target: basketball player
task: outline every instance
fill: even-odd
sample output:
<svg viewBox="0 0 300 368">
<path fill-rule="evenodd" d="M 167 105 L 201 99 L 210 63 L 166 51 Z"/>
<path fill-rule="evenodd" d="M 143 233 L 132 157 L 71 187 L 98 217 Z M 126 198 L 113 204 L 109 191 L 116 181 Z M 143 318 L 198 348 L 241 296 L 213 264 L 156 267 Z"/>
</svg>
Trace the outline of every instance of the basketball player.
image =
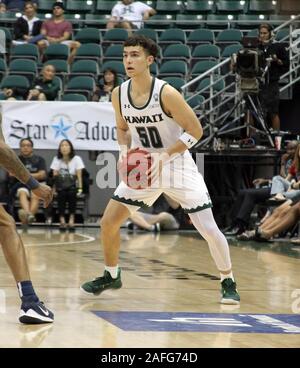
<svg viewBox="0 0 300 368">
<path fill-rule="evenodd" d="M 9 266 L 16 281 L 20 297 L 22 302 L 19 319 L 20 323 L 32 324 L 50 323 L 54 321 L 54 315 L 39 299 L 34 290 L 29 273 L 24 246 L 22 241 L 16 230 L 15 223 L 12 217 L 7 213 L 2 205 L 0 205 L 0 244 L 2 247 L 4 255 Z M 7 170 L 11 175 L 16 177 L 21 182 L 39 198 L 43 200 L 46 208 L 52 200 L 52 191 L 50 187 L 39 183 L 36 179 L 33 178 L 10 147 L 5 143 L 2 131 L 2 118 L 0 114 L 0 166 Z"/>
<path fill-rule="evenodd" d="M 225 304 L 239 304 L 240 299 L 232 272 L 228 243 L 216 224 L 211 210 L 212 204 L 204 181 L 188 150 L 196 144 L 203 134 L 201 125 L 193 111 L 187 104 L 179 92 L 162 80 L 150 76 L 149 66 L 153 63 L 158 51 L 157 45 L 151 40 L 143 36 L 135 35 L 126 40 L 124 44 L 123 60 L 126 72 L 130 79 L 125 82 L 119 87 L 115 88 L 112 94 L 112 101 L 116 117 L 118 142 L 121 147 L 121 161 L 124 156 L 130 136 L 132 148 L 141 147 L 152 153 L 160 153 L 159 160 L 155 160 L 149 172 L 153 185 L 147 189 L 136 190 L 129 187 L 123 182 L 119 185 L 107 206 L 101 222 L 101 238 L 104 249 L 105 268 L 104 275 L 82 285 L 81 289 L 87 293 L 97 295 L 107 289 L 116 289 L 122 287 L 121 276 L 121 270 L 118 265 L 120 242 L 120 226 L 127 218 L 142 206 L 151 206 L 160 195 L 164 193 L 177 202 L 188 212 L 193 224 L 199 232 L 208 242 L 211 254 L 221 275 L 221 302 Z M 156 184 L 167 181 L 167 176 L 175 177 L 174 184 L 169 186 Z M 184 180 L 181 186 L 175 184 L 180 178 Z"/>
</svg>

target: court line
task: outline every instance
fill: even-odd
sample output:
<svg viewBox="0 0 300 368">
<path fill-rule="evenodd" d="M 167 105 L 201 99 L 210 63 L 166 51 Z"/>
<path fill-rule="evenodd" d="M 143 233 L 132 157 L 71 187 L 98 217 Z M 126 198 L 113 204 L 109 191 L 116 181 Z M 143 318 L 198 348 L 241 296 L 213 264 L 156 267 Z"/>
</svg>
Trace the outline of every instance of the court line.
<svg viewBox="0 0 300 368">
<path fill-rule="evenodd" d="M 93 241 L 97 238 L 90 236 L 79 233 L 74 233 L 86 239 L 82 240 L 76 241 L 64 241 L 48 243 L 44 243 L 38 244 L 39 243 L 33 244 L 29 244 L 25 243 L 25 246 L 44 246 L 63 245 L 67 245 L 84 243 L 88 243 Z"/>
</svg>

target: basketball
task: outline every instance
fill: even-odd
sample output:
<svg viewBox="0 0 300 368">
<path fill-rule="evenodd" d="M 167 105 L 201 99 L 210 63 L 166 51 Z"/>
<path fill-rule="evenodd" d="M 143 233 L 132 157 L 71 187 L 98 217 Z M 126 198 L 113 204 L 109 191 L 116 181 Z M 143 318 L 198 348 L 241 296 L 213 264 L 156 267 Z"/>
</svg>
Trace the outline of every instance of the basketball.
<svg viewBox="0 0 300 368">
<path fill-rule="evenodd" d="M 121 180 L 127 184 L 130 188 L 135 189 L 145 189 L 151 185 L 151 178 L 147 179 L 146 171 L 151 167 L 152 161 L 151 157 L 147 158 L 146 157 L 149 153 L 148 151 L 138 148 L 133 150 L 129 150 L 126 156 L 123 160 L 118 167 L 119 172 Z"/>
</svg>

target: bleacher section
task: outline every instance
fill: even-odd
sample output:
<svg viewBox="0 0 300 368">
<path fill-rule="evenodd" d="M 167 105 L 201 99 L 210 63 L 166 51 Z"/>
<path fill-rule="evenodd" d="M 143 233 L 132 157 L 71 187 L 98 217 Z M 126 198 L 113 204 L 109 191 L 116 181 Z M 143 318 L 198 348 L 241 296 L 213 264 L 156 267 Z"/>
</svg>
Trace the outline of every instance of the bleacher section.
<svg viewBox="0 0 300 368">
<path fill-rule="evenodd" d="M 269 22 L 275 26 L 298 15 L 296 5 L 292 3 L 290 11 L 286 7 L 283 14 L 282 1 L 269 0 L 190 0 L 186 1 L 168 0 L 144 1 L 157 10 L 157 14 L 145 23 L 144 28 L 136 32 L 145 34 L 158 41 L 160 48 L 160 55 L 156 63 L 152 68 L 152 72 L 159 77 L 165 78 L 178 89 L 182 85 L 215 65 L 241 48 L 241 41 L 242 37 L 256 31 L 257 25 L 263 21 Z M 64 91 L 59 95 L 61 99 L 65 92 L 82 94 L 90 101 L 95 83 L 102 75 L 105 68 L 110 67 L 116 69 L 121 79 L 126 78 L 122 62 L 122 49 L 120 45 L 127 37 L 127 32 L 123 29 L 105 30 L 105 26 L 115 0 L 64 0 L 66 9 L 65 18 L 73 22 L 74 30 L 73 38 L 81 43 L 74 64 L 69 66 L 66 61 L 69 55 L 69 48 L 64 45 L 50 45 L 45 52 L 46 63 L 54 63 Z M 3 59 L 0 63 L 0 74 L 1 88 L 6 84 L 7 78 L 14 74 L 27 78 L 31 86 L 43 65 L 38 55 L 38 51 L 35 45 L 20 45 L 12 47 L 12 24 L 20 14 L 12 13 L 1 14 L 0 21 L 0 28 L 6 35 L 7 54 L 2 54 Z M 39 0 L 39 15 L 41 19 L 47 19 L 51 16 L 52 0 Z M 289 28 L 279 30 L 275 40 L 289 40 Z"/>
</svg>

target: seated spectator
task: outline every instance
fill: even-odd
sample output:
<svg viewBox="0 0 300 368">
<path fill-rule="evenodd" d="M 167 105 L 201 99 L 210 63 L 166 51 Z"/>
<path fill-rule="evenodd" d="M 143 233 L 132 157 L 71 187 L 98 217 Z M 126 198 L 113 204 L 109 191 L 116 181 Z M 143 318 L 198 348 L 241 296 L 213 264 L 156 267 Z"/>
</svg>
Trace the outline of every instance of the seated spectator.
<svg viewBox="0 0 300 368">
<path fill-rule="evenodd" d="M 300 143 L 297 147 L 292 165 L 289 169 L 288 174 L 285 178 L 280 176 L 275 176 L 272 180 L 271 193 L 271 197 L 270 201 L 275 202 L 281 202 L 287 199 L 299 198 L 300 194 Z"/>
<path fill-rule="evenodd" d="M 2 14 L 6 13 L 7 9 L 6 10 L 6 5 L 4 3 L 0 3 L 0 14 Z"/>
<path fill-rule="evenodd" d="M 9 101 L 24 100 L 26 100 L 29 92 L 29 90 L 25 88 L 15 87 L 11 87 L 13 88 L 3 88 L 1 92 L 1 94 L 3 94 L 2 99 Z"/>
<path fill-rule="evenodd" d="M 288 230 L 297 223 L 300 219 L 300 202 L 296 202 L 289 200 L 274 210 L 273 214 L 269 217 L 258 227 L 254 230 L 244 232 L 238 236 L 238 240 L 246 240 L 267 241 L 276 236 Z"/>
<path fill-rule="evenodd" d="M 181 224 L 179 222 L 171 212 L 177 211 L 180 207 L 179 203 L 178 203 L 165 194 L 163 194 L 154 205 L 152 209 L 150 209 L 151 213 L 146 212 L 143 210 L 138 211 L 131 215 L 127 227 L 132 230 L 136 227 L 144 230 L 158 232 L 161 230 L 177 230 Z"/>
<path fill-rule="evenodd" d="M 224 230 L 226 235 L 238 235 L 244 232 L 248 228 L 251 214 L 254 208 L 257 203 L 261 203 L 265 201 L 270 197 L 271 190 L 270 179 L 263 179 L 259 178 L 254 180 L 253 184 L 257 186 L 263 186 L 263 187 L 243 189 L 239 191 L 239 192 L 232 209 L 232 215 L 233 219 L 231 224 L 228 229 Z M 286 153 L 282 156 L 281 161 L 280 175 L 283 177 L 286 177 L 291 166 L 293 161 L 298 144 L 298 141 L 292 141 L 288 143 L 286 149 Z"/>
<path fill-rule="evenodd" d="M 78 48 L 80 47 L 80 43 L 76 41 L 71 40 L 72 32 L 72 24 L 68 21 L 64 19 L 64 6 L 62 2 L 55 2 L 53 5 L 53 18 L 43 23 L 41 32 L 45 37 L 46 39 L 39 41 L 38 44 L 42 49 L 46 48 L 49 44 L 53 44 L 60 43 L 65 44 L 70 47 L 71 53 L 69 57 L 69 62 L 70 64 L 73 60 Z"/>
<path fill-rule="evenodd" d="M 98 102 L 112 101 L 111 100 L 111 94 L 113 89 L 117 86 L 118 86 L 118 77 L 116 71 L 112 69 L 106 69 L 104 72 L 103 79 L 102 77 L 99 81 L 99 86 L 97 86 L 95 93 L 93 97 L 93 101 Z"/>
<path fill-rule="evenodd" d="M 65 219 L 66 209 L 66 205 L 68 202 L 69 210 L 69 221 L 68 226 L 69 230 L 74 230 L 74 226 L 76 207 L 76 196 L 82 193 L 83 184 L 82 177 L 82 171 L 85 167 L 81 157 L 76 155 L 72 144 L 69 140 L 65 139 L 60 142 L 57 155 L 53 160 L 51 164 L 51 168 L 53 171 L 53 175 L 55 190 L 57 194 L 58 207 L 60 220 L 60 229 L 64 231 L 67 227 Z"/>
<path fill-rule="evenodd" d="M 49 101 L 53 101 L 57 98 L 59 91 L 59 85 L 54 82 L 55 73 L 55 69 L 53 65 L 49 64 L 44 66 L 41 73 L 41 77 L 35 81 L 35 85 L 33 89 L 29 91 L 29 94 L 27 100 Z"/>
<path fill-rule="evenodd" d="M 28 3 L 28 0 L 1 0 L 1 4 L 2 2 L 6 7 L 7 11 L 22 11 L 24 8 L 27 1 Z M 32 2 L 34 5 L 36 9 L 38 5 L 38 0 L 33 0 Z"/>
<path fill-rule="evenodd" d="M 39 199 L 23 184 L 19 182 L 14 178 L 12 178 L 11 198 L 16 194 L 19 199 L 21 208 L 18 212 L 19 219 L 21 220 L 22 224 L 29 224 L 35 221 L 35 216 L 38 210 L 39 206 Z M 40 156 L 34 154 L 33 145 L 33 141 L 29 138 L 25 138 L 20 140 L 20 153 L 19 158 L 24 165 L 35 179 L 43 183 L 46 179 L 46 172 L 47 172 L 45 160 Z"/>
<path fill-rule="evenodd" d="M 131 34 L 133 29 L 142 28 L 143 24 L 143 21 L 149 19 L 152 15 L 156 14 L 156 10 L 145 4 L 143 2 L 130 0 L 122 0 L 121 3 L 118 3 L 113 7 L 110 20 L 107 24 L 107 29 L 118 28 L 124 28 L 128 30 L 129 35 Z"/>
<path fill-rule="evenodd" d="M 14 25 L 14 39 L 13 44 L 18 45 L 16 44 L 31 43 L 36 43 L 44 37 L 41 34 L 42 21 L 36 16 L 36 9 L 33 2 L 29 1 L 25 3 L 24 10 L 24 15 L 18 18 Z"/>
</svg>

